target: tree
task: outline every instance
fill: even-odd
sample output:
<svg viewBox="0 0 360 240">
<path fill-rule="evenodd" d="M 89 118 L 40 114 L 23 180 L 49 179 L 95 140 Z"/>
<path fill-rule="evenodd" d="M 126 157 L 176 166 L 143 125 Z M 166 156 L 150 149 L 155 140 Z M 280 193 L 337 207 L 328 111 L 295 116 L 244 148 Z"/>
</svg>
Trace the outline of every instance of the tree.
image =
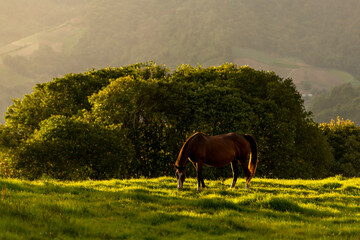
<svg viewBox="0 0 360 240">
<path fill-rule="evenodd" d="M 188 91 L 192 93 L 190 105 L 193 109 L 189 117 L 194 120 L 190 124 L 190 129 L 216 134 L 227 132 L 249 133 L 254 135 L 258 141 L 260 153 L 259 158 L 261 162 L 258 167 L 258 174 L 271 177 L 312 177 L 326 177 L 329 173 L 322 170 L 321 174 L 312 167 L 312 162 L 326 165 L 328 154 L 320 156 L 315 160 L 315 154 L 305 154 L 311 159 L 305 159 L 305 155 L 301 155 L 309 145 L 321 145 L 320 152 L 326 152 L 328 145 L 325 139 L 320 136 L 320 132 L 313 129 L 309 113 L 305 111 L 302 100 L 291 79 L 283 79 L 272 72 L 257 71 L 248 67 L 240 67 L 230 64 L 225 64 L 218 67 L 203 68 L 200 66 L 196 68 L 189 66 L 181 66 L 172 76 L 174 81 L 186 83 Z M 308 138 L 305 145 L 296 144 L 304 141 L 304 135 L 309 131 L 313 134 L 313 138 Z M 220 104 L 212 103 L 219 100 Z"/>
<path fill-rule="evenodd" d="M 49 82 L 36 85 L 32 94 L 26 95 L 23 100 L 15 99 L 13 105 L 9 107 L 5 114 L 6 126 L 11 129 L 12 133 L 19 136 L 23 139 L 27 139 L 38 128 L 41 121 L 45 120 L 53 115 L 75 116 L 82 114 L 82 110 L 90 110 L 91 106 L 88 99 L 92 94 L 96 93 L 104 87 L 108 85 L 111 79 L 115 79 L 124 76 L 134 76 L 135 78 L 141 76 L 148 77 L 152 74 L 148 68 L 152 63 L 147 64 L 135 64 L 120 68 L 112 68 L 102 69 L 97 71 L 93 70 L 85 73 L 75 74 L 68 74 L 61 78 L 56 78 Z"/>
<path fill-rule="evenodd" d="M 115 178 L 123 178 L 132 176 L 128 168 L 128 160 L 131 156 L 132 151 L 125 139 L 121 135 L 116 128 L 106 128 L 100 125 L 90 123 L 83 120 L 64 116 L 54 115 L 40 123 L 40 128 L 26 141 L 21 143 L 13 153 L 13 161 L 15 169 L 19 170 L 21 176 L 31 178 L 38 178 L 45 175 L 57 179 L 83 179 L 90 178 L 94 179 Z"/>
<path fill-rule="evenodd" d="M 169 168 L 173 165 L 172 158 L 168 151 L 168 139 L 172 139 L 168 134 L 173 127 L 170 120 L 162 110 L 163 103 L 169 99 L 163 99 L 169 94 L 163 87 L 165 83 L 160 84 L 161 79 L 150 79 L 146 80 L 142 78 L 135 79 L 134 77 L 129 76 L 115 79 L 105 88 L 92 96 L 90 100 L 93 106 L 92 113 L 95 121 L 103 125 L 112 126 L 117 126 L 122 129 L 123 134 L 130 142 L 135 151 L 133 162 L 137 172 L 133 175 L 152 176 L 163 175 L 168 173 Z"/>
<path fill-rule="evenodd" d="M 328 154 L 329 146 L 325 139 L 312 121 L 309 113 L 305 111 L 302 100 L 291 79 L 283 79 L 272 72 L 257 71 L 248 67 L 239 67 L 233 64 L 225 64 L 218 67 L 204 68 L 200 66 L 181 65 L 172 73 L 165 67 L 151 63 L 137 64 L 115 69 L 105 69 L 84 74 L 70 74 L 62 78 L 36 87 L 34 93 L 15 103 L 8 111 L 5 128 L 11 141 L 4 141 L 12 151 L 20 173 L 29 177 L 38 177 L 45 174 L 58 178 L 74 178 L 82 176 L 97 178 L 140 176 L 154 177 L 171 174 L 176 157 L 185 139 L 197 130 L 212 135 L 232 132 L 252 134 L 257 140 L 259 148 L 259 156 L 258 175 L 272 177 L 323 177 L 328 175 L 327 167 L 331 161 Z M 213 177 L 228 176 L 231 171 L 211 169 L 208 175 Z M 64 167 L 71 162 L 76 170 L 70 174 Z M 90 161 L 91 156 L 104 160 L 104 165 Z M 85 148 L 91 148 L 92 144 L 103 147 L 91 149 L 91 154 L 86 152 Z M 116 174 L 113 169 L 122 169 L 123 175 Z M 119 142 L 119 146 L 115 148 L 111 141 Z M 51 160 L 51 153 L 57 153 L 56 157 Z M 112 159 L 107 157 L 102 152 L 108 152 Z M 31 164 L 41 167 L 30 168 Z M 103 143 L 113 146 L 109 149 Z M 115 166 L 108 170 L 105 166 Z M 127 171 L 121 166 L 129 166 Z M 90 142 L 85 139 L 88 133 Z M 109 140 L 102 137 L 109 135 Z"/>
<path fill-rule="evenodd" d="M 357 126 L 350 120 L 339 119 L 341 118 L 337 116 L 337 121 L 333 120 L 329 123 L 322 123 L 319 127 L 325 136 L 327 136 L 329 143 L 333 149 L 333 153 L 335 160 L 333 164 L 331 169 L 334 174 L 341 174 L 347 177 L 359 177 L 360 175 L 360 127 Z"/>
</svg>

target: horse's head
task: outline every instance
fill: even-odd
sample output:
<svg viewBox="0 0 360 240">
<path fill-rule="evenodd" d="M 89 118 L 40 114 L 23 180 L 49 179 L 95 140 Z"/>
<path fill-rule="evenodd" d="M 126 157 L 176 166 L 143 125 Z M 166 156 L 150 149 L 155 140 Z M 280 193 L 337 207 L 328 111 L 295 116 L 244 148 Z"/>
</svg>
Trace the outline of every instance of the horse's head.
<svg viewBox="0 0 360 240">
<path fill-rule="evenodd" d="M 178 190 L 181 190 L 183 188 L 183 184 L 185 180 L 186 175 L 185 172 L 185 167 L 179 167 L 175 165 L 176 171 L 176 173 L 175 173 L 178 183 Z"/>
</svg>

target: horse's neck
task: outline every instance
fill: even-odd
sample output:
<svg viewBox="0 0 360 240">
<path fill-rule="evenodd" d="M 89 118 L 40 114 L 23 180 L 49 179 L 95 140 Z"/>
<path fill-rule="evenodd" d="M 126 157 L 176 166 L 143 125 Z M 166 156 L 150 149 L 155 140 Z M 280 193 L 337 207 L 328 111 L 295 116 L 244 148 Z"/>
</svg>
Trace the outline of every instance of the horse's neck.
<svg viewBox="0 0 360 240">
<path fill-rule="evenodd" d="M 191 153 L 191 149 L 194 144 L 196 145 L 197 140 L 198 142 L 199 136 L 203 136 L 207 134 L 205 134 L 200 132 L 197 132 L 187 139 L 187 140 L 184 144 L 181 150 L 176 163 L 178 167 L 179 166 L 185 166 L 189 157 Z"/>
<path fill-rule="evenodd" d="M 177 163 L 177 165 L 180 167 L 185 167 L 185 166 L 187 162 L 186 159 L 187 161 L 188 156 L 187 152 L 184 152 L 184 150 L 178 158 Z"/>
<path fill-rule="evenodd" d="M 187 162 L 187 160 L 190 155 L 190 147 L 188 143 L 189 142 L 186 142 L 181 150 L 181 151 L 179 155 L 177 160 L 176 165 L 180 167 L 185 167 L 185 166 Z"/>
</svg>

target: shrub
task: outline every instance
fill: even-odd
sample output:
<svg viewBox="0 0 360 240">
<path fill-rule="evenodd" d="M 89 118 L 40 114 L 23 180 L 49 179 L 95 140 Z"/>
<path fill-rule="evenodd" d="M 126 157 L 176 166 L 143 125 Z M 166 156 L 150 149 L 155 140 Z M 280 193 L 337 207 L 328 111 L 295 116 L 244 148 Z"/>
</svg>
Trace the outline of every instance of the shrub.
<svg viewBox="0 0 360 240">
<path fill-rule="evenodd" d="M 117 129 L 111 129 L 84 121 L 79 119 L 62 116 L 53 116 L 40 123 L 40 129 L 35 131 L 32 137 L 22 144 L 19 148 L 14 151 L 15 166 L 20 172 L 22 176 L 30 178 L 38 178 L 45 175 L 51 177 L 59 179 L 80 179 L 91 178 L 100 179 L 117 177 L 122 178 L 130 176 L 126 159 L 130 158 L 131 150 L 125 140 L 120 134 Z"/>
<path fill-rule="evenodd" d="M 327 138 L 329 143 L 333 149 L 333 153 L 335 160 L 331 167 L 332 173 L 338 175 L 340 174 L 346 177 L 359 177 L 360 175 L 360 127 L 357 126 L 350 120 L 339 119 L 341 118 L 337 116 L 337 121 L 333 120 L 329 123 L 323 123 L 318 126 Z"/>
</svg>

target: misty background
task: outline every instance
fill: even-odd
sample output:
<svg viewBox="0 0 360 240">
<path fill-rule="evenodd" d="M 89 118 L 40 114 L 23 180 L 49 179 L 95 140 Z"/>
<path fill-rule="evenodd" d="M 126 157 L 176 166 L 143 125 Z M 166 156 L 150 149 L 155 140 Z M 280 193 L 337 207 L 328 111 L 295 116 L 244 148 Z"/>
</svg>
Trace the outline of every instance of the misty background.
<svg viewBox="0 0 360 240">
<path fill-rule="evenodd" d="M 8 106 L 12 104 L 11 98 L 22 98 L 24 94 L 30 94 L 35 84 L 50 81 L 55 77 L 61 77 L 68 73 L 84 72 L 93 68 L 116 67 L 152 60 L 159 64 L 165 64 L 172 69 L 181 64 L 201 65 L 205 67 L 230 62 L 240 65 L 247 65 L 258 70 L 270 70 L 284 78 L 291 77 L 305 100 L 305 106 L 313 112 L 315 121 L 328 122 L 337 116 L 348 118 L 360 125 L 360 14 L 360 0 L 254 0 L 250 1 L 242 0 L 121 0 L 0 0 L 0 104 L 1 122 Z"/>
</svg>

